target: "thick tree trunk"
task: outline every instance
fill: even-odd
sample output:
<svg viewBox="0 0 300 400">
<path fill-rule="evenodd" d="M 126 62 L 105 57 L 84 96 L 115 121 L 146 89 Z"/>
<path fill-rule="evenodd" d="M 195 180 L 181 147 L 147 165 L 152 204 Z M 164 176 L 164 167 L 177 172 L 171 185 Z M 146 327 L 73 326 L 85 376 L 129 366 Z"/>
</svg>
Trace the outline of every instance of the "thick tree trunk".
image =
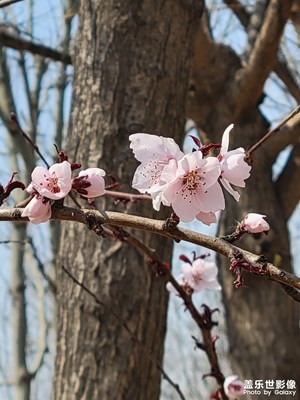
<svg viewBox="0 0 300 400">
<path fill-rule="evenodd" d="M 93 0 L 82 2 L 80 13 L 80 24 L 75 57 L 75 75 L 73 103 L 72 125 L 69 141 L 70 156 L 85 167 L 98 166 L 115 175 L 122 184 L 122 189 L 128 190 L 136 164 L 129 149 L 129 133 L 145 131 L 179 138 L 183 131 L 185 98 L 188 81 L 188 63 L 195 23 L 199 19 L 202 7 L 199 1 L 150 0 L 136 1 L 131 0 L 103 2 Z M 130 338 L 119 321 L 115 320 L 108 310 L 99 307 L 61 271 L 61 265 L 65 266 L 92 290 L 126 322 L 159 362 L 162 358 L 167 298 L 165 289 L 141 256 L 128 245 L 97 237 L 91 232 L 75 224 L 64 225 L 61 240 L 61 248 L 58 266 L 58 340 L 54 396 L 56 400 L 127 399 L 155 400 L 159 397 L 160 374 L 157 368 Z M 138 233 L 141 240 L 156 250 L 164 261 L 169 261 L 172 250 L 172 243 L 144 233 Z M 128 205 L 127 211 L 154 215 L 149 204 Z M 102 198 L 97 203 L 102 210 L 113 208 L 111 199 Z"/>
</svg>

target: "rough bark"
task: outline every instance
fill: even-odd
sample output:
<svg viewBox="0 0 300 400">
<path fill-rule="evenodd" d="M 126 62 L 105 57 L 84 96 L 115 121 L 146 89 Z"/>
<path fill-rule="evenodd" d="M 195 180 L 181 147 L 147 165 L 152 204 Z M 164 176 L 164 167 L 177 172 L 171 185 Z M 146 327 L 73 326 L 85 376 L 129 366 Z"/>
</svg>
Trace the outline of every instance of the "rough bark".
<svg viewBox="0 0 300 400">
<path fill-rule="evenodd" d="M 202 3 L 198 1 L 149 0 L 101 2 L 94 0 L 89 2 L 83 1 L 80 8 L 81 23 L 77 40 L 72 124 L 69 140 L 70 156 L 85 166 L 98 166 L 117 176 L 124 190 L 129 188 L 136 163 L 130 153 L 128 139 L 129 133 L 145 131 L 173 137 L 178 140 L 183 131 L 185 99 L 188 80 L 188 61 L 196 22 L 200 16 Z M 125 244 L 97 237 L 92 233 L 75 224 L 64 225 L 61 240 L 61 249 L 58 265 L 58 339 L 54 397 L 59 400 L 118 399 L 157 399 L 159 395 L 160 374 L 157 368 L 133 342 L 118 322 L 104 309 L 98 308 L 86 294 L 63 274 L 60 265 L 65 265 L 78 278 L 83 281 L 120 315 L 159 362 L 162 358 L 167 297 L 164 287 L 154 275 L 141 255 Z M 144 243 L 156 249 L 164 261 L 169 261 L 172 249 L 171 243 L 145 234 L 138 234 Z M 126 210 L 152 216 L 149 205 L 132 204 Z M 102 198 L 97 205 L 103 209 L 112 209 L 111 200 Z"/>
</svg>

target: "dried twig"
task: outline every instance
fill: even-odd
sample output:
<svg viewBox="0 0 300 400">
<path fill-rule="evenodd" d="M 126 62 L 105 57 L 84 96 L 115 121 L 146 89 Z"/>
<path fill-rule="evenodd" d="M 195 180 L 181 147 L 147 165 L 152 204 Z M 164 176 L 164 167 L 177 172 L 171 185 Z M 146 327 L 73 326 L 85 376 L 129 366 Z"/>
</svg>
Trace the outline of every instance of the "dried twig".
<svg viewBox="0 0 300 400">
<path fill-rule="evenodd" d="M 18 50 L 28 51 L 35 55 L 39 55 L 43 57 L 49 58 L 55 61 L 60 61 L 71 66 L 72 62 L 70 55 L 65 53 L 62 53 L 49 47 L 30 41 L 20 37 L 20 36 L 15 34 L 9 33 L 3 26 L 0 30 L 0 45 L 12 48 Z"/>
<path fill-rule="evenodd" d="M 22 1 L 24 0 L 3 0 L 1 1 L 0 2 L 0 8 L 3 8 L 18 2 Z"/>
</svg>

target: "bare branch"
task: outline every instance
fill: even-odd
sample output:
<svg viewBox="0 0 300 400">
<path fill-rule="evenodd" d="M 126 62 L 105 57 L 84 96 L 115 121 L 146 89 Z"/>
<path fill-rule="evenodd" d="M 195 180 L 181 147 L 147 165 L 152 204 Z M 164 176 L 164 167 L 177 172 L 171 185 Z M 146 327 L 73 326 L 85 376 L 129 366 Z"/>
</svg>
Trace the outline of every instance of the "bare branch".
<svg viewBox="0 0 300 400">
<path fill-rule="evenodd" d="M 247 28 L 250 19 L 250 15 L 243 5 L 241 3 L 239 0 L 223 0 L 225 4 L 229 7 L 238 18 L 243 26 L 243 27 Z"/>
<path fill-rule="evenodd" d="M 283 126 L 284 126 L 300 112 L 300 106 L 297 106 L 293 111 L 276 126 L 273 128 L 266 134 L 256 143 L 247 151 L 247 156 L 250 157 L 254 151 L 256 151 L 263 143 L 269 139 L 275 134 L 279 132 Z"/>
<path fill-rule="evenodd" d="M 0 8 L 3 8 L 18 2 L 22 1 L 24 0 L 3 0 L 1 1 L 0 2 Z"/>
<path fill-rule="evenodd" d="M 61 62 L 65 64 L 71 65 L 72 61 L 70 55 L 66 53 L 63 53 L 46 46 L 44 46 L 22 38 L 18 35 L 7 32 L 6 28 L 0 27 L 0 45 L 19 50 L 31 52 L 32 54 L 39 55 L 43 57 L 52 59 L 52 60 Z"/>
<path fill-rule="evenodd" d="M 280 130 L 280 134 L 273 136 L 272 140 L 265 143 L 265 151 L 270 160 L 275 160 L 279 152 L 289 145 L 291 144 L 294 145 L 300 142 L 300 113 L 294 119 L 290 121 Z"/>
<path fill-rule="evenodd" d="M 184 228 L 178 227 L 171 232 L 165 229 L 165 221 L 152 219 L 133 215 L 107 211 L 100 211 L 84 209 L 77 209 L 66 207 L 52 207 L 52 219 L 71 221 L 75 221 L 87 225 L 89 220 L 93 218 L 98 225 L 105 224 L 130 227 L 144 230 L 167 237 L 173 240 L 179 241 L 183 240 L 192 243 L 211 249 L 231 259 L 238 251 L 248 263 L 252 265 L 254 270 L 262 270 L 261 255 L 257 255 L 237 247 L 217 237 L 212 237 L 188 230 Z M 277 267 L 271 263 L 263 261 L 263 276 L 269 279 L 294 288 L 300 291 L 300 278 L 297 277 Z M 7 208 L 5 209 L 0 209 L 0 221 L 12 221 L 10 222 L 21 221 L 25 222 L 29 219 L 21 216 L 23 209 L 19 208 Z"/>
<path fill-rule="evenodd" d="M 300 104 L 300 90 L 299 86 L 292 73 L 287 63 L 283 60 L 277 59 L 277 60 L 274 66 L 273 70 L 285 85 L 291 94 L 295 99 Z M 240 21 L 243 27 L 247 29 L 250 19 L 250 15 L 242 4 L 237 0 L 224 0 L 224 2 L 232 11 L 237 17 Z"/>
<path fill-rule="evenodd" d="M 299 183 L 300 169 L 300 142 L 296 145 L 295 145 L 287 164 L 275 184 L 277 194 L 280 199 L 282 206 L 282 210 L 287 219 L 290 217 L 298 203 L 300 198 L 300 187 Z"/>
<path fill-rule="evenodd" d="M 19 123 L 17 117 L 15 113 L 10 113 L 10 117 L 13 122 L 14 122 L 18 129 L 21 133 L 26 141 L 30 144 L 35 151 L 40 157 L 48 168 L 49 168 L 49 164 L 48 163 L 45 159 L 43 155 L 41 153 L 37 145 L 35 145 L 29 136 L 24 132 Z"/>
<path fill-rule="evenodd" d="M 251 15 L 248 24 L 247 28 L 248 34 L 248 42 L 245 50 L 244 57 L 245 60 L 249 60 L 248 59 L 256 40 L 263 22 L 264 17 L 266 8 L 267 6 L 268 0 L 257 0 L 255 5 L 255 9 L 253 13 Z"/>
<path fill-rule="evenodd" d="M 249 58 L 248 64 L 244 67 L 240 69 L 236 75 L 236 79 L 233 85 L 231 95 L 238 107 L 237 111 L 238 113 L 247 103 L 249 107 L 249 99 L 254 106 L 262 94 L 265 82 L 270 72 L 273 68 L 276 62 L 276 54 L 279 46 L 279 42 L 286 22 L 290 14 L 290 10 L 292 5 L 292 0 L 271 0 L 266 12 L 264 22 L 261 29 Z"/>
</svg>

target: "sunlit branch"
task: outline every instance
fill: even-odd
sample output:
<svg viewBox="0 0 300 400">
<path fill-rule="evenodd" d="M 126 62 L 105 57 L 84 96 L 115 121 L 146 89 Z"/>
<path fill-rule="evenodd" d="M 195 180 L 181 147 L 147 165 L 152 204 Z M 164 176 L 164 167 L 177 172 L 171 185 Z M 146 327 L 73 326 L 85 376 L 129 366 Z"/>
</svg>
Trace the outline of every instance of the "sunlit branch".
<svg viewBox="0 0 300 400">
<path fill-rule="evenodd" d="M 293 111 L 276 126 L 273 128 L 267 133 L 256 143 L 247 151 L 247 155 L 249 156 L 266 141 L 272 136 L 276 133 L 279 132 L 282 127 L 287 124 L 288 120 L 289 121 L 300 112 L 300 106 L 297 106 Z"/>
<path fill-rule="evenodd" d="M 259 275 L 282 284 L 295 288 L 296 290 L 300 290 L 300 278 L 297 277 L 275 266 L 271 263 L 264 260 L 263 263 L 261 256 L 247 251 L 231 244 L 217 237 L 208 236 L 179 227 L 175 228 L 171 232 L 165 228 L 165 221 L 152 219 L 133 215 L 107 211 L 100 211 L 84 209 L 77 209 L 66 207 L 53 207 L 52 212 L 52 219 L 54 219 L 78 222 L 87 225 L 89 220 L 94 219 L 97 224 L 110 225 L 125 226 L 144 230 L 167 237 L 173 240 L 180 241 L 181 240 L 199 245 L 215 251 L 231 260 L 235 253 L 240 253 L 246 262 L 253 266 L 254 271 L 260 271 Z M 4 208 L 0 210 L 0 221 L 28 221 L 28 219 L 21 216 L 23 209 L 19 208 Z"/>
<path fill-rule="evenodd" d="M 280 60 L 277 56 L 277 59 L 273 67 L 273 70 L 286 86 L 292 96 L 294 97 L 297 102 L 300 102 L 300 89 L 298 84 L 289 68 L 287 64 L 284 60 Z M 237 0 L 223 0 L 226 5 L 230 8 L 240 21 L 243 27 L 247 29 L 249 22 L 251 14 L 249 13 L 241 2 Z"/>
</svg>

